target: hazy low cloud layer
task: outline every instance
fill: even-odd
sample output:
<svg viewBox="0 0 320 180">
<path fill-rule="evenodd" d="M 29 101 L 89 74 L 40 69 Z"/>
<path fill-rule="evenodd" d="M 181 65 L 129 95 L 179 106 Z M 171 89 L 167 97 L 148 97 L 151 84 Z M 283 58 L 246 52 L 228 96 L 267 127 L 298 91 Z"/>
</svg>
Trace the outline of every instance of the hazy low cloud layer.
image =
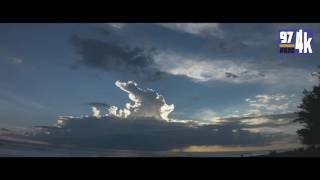
<svg viewBox="0 0 320 180">
<path fill-rule="evenodd" d="M 243 145 L 262 145 L 271 139 L 257 133 L 251 133 L 248 131 L 240 129 L 239 123 L 230 123 L 222 125 L 205 125 L 201 126 L 189 123 L 170 122 L 162 121 L 152 118 L 146 118 L 142 117 L 138 118 L 131 118 L 123 119 L 116 117 L 105 116 L 99 119 L 95 117 L 84 117 L 80 118 L 70 117 L 60 117 L 58 126 L 52 127 L 47 127 L 42 133 L 35 135 L 35 139 L 47 141 L 51 143 L 77 145 L 87 147 L 100 147 L 116 149 L 129 149 L 152 150 L 167 150 L 184 147 L 191 145 L 228 145 L 232 144 Z M 236 131 L 233 129 L 239 129 Z"/>
<path fill-rule="evenodd" d="M 243 129 L 252 132 L 257 132 L 265 134 L 271 134 L 278 133 L 290 135 L 295 136 L 296 134 L 296 130 L 297 130 L 302 127 L 301 126 L 300 124 L 294 122 L 293 120 L 297 118 L 297 114 L 295 113 L 285 113 L 281 114 L 275 114 L 255 115 L 238 117 L 222 118 L 222 121 L 227 122 L 238 122 L 244 126 Z"/>
<path fill-rule="evenodd" d="M 244 122 L 249 119 L 238 119 L 242 121 L 234 119 L 230 119 L 225 123 L 213 125 L 200 125 L 196 123 L 169 122 L 159 120 L 154 118 L 136 117 L 132 117 L 124 119 L 117 117 L 105 116 L 101 118 L 91 117 L 60 117 L 56 126 L 42 128 L 43 130 L 33 138 L 55 144 L 65 144 L 74 145 L 82 147 L 93 147 L 117 149 L 156 150 L 170 150 L 176 148 L 182 148 L 194 145 L 258 145 L 256 146 L 268 145 L 274 141 L 297 142 L 295 135 L 283 134 L 285 124 L 280 121 L 272 125 L 262 124 L 251 124 Z M 265 134 L 264 130 L 272 130 Z M 271 131 L 279 128 L 280 131 Z M 276 117 L 268 117 L 272 119 L 276 119 Z"/>
</svg>

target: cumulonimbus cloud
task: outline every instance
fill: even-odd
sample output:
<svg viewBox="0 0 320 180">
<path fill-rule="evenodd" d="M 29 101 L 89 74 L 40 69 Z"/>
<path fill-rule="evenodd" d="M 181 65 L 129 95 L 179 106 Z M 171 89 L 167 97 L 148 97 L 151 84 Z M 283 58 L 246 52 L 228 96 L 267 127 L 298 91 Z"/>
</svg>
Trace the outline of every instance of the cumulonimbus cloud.
<svg viewBox="0 0 320 180">
<path fill-rule="evenodd" d="M 167 116 L 174 110 L 174 104 L 168 105 L 165 100 L 163 96 L 157 92 L 151 89 L 144 89 L 140 88 L 136 82 L 132 81 L 124 82 L 120 81 L 116 81 L 115 84 L 118 88 L 127 93 L 129 98 L 130 102 L 126 103 L 124 108 L 121 108 L 103 103 L 94 102 L 89 104 L 92 108 L 93 116 L 99 118 L 102 116 L 113 116 L 121 118 L 136 117 L 146 117 L 155 118 L 161 120 L 169 121 L 171 119 Z M 102 109 L 108 110 L 106 114 L 101 114 Z"/>
<path fill-rule="evenodd" d="M 41 126 L 39 132 L 33 135 L 33 139 L 48 142 L 52 144 L 61 145 L 66 144 L 81 147 L 92 147 L 133 150 L 171 150 L 177 148 L 184 148 L 189 146 L 198 145 L 265 145 L 272 141 L 287 137 L 278 132 L 270 136 L 266 136 L 258 130 L 263 128 L 263 123 L 271 123 L 271 121 L 259 123 L 250 123 L 254 117 L 241 118 L 235 119 L 225 119 L 224 123 L 212 124 L 205 124 L 190 120 L 186 121 L 167 117 L 174 109 L 174 105 L 167 105 L 163 96 L 151 89 L 142 89 L 133 81 L 124 82 L 116 81 L 115 85 L 128 94 L 130 101 L 123 109 L 110 105 L 95 102 L 90 104 L 93 108 L 93 115 L 76 117 L 72 116 L 61 116 L 53 126 Z M 104 114 L 100 113 L 102 109 L 107 109 L 108 113 Z M 284 118 L 287 116 L 281 116 L 278 118 Z M 278 125 L 284 125 L 279 121 Z M 256 117 L 259 118 L 268 118 L 266 117 Z"/>
<path fill-rule="evenodd" d="M 116 81 L 116 86 L 120 88 L 122 90 L 128 93 L 128 96 L 131 101 L 131 103 L 126 103 L 126 108 L 129 112 L 130 110 L 130 115 L 134 116 L 153 117 L 157 118 L 158 119 L 169 120 L 168 114 L 169 115 L 174 109 L 174 105 L 172 104 L 170 105 L 166 104 L 166 102 L 163 96 L 151 89 L 148 89 L 144 90 L 138 87 L 137 85 L 138 84 L 133 81 L 126 82 Z"/>
</svg>

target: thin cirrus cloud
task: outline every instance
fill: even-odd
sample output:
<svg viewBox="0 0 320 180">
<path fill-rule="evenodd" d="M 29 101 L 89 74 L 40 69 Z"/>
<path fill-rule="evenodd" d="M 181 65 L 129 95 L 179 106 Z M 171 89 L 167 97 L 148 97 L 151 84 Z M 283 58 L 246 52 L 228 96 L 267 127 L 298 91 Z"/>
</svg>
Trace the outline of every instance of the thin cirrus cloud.
<svg viewBox="0 0 320 180">
<path fill-rule="evenodd" d="M 220 25 L 217 23 L 158 23 L 158 25 L 172 30 L 179 31 L 184 33 L 188 33 L 193 35 L 205 37 L 211 36 L 218 37 L 223 37 L 223 32 L 220 28 Z"/>
<path fill-rule="evenodd" d="M 10 57 L 9 60 L 11 64 L 16 64 L 14 65 L 21 64 L 25 61 L 23 59 L 15 57 Z"/>
<path fill-rule="evenodd" d="M 179 75 L 188 77 L 196 82 L 203 82 L 218 81 L 237 84 L 248 83 L 256 83 L 268 85 L 274 85 L 274 87 L 286 88 L 281 86 L 282 82 L 286 82 L 285 86 L 288 87 L 292 86 L 295 87 L 308 87 L 315 84 L 316 79 L 311 76 L 309 70 L 290 66 L 287 67 L 281 66 L 275 61 L 270 60 L 269 62 L 258 62 L 248 59 L 218 59 L 189 55 L 184 55 L 172 52 L 158 52 L 154 58 L 156 63 L 160 70 L 172 75 Z M 298 72 L 299 76 L 295 76 Z"/>
<path fill-rule="evenodd" d="M 263 62 L 259 62 L 248 59 L 238 59 L 230 58 L 230 59 L 203 57 L 195 55 L 164 51 L 157 49 L 141 47 L 131 47 L 128 45 L 117 43 L 113 43 L 101 40 L 74 36 L 72 42 L 80 57 L 76 63 L 89 68 L 114 73 L 120 76 L 126 76 L 141 81 L 155 81 L 172 76 L 184 76 L 196 83 L 210 83 L 219 82 L 235 84 L 253 84 L 264 85 L 267 89 L 271 84 L 273 89 L 283 90 L 294 89 L 301 89 L 306 87 L 310 87 L 315 84 L 316 78 L 311 76 L 309 70 L 291 66 L 283 66 L 277 61 L 272 60 Z M 298 72 L 299 76 L 295 76 Z"/>
<path fill-rule="evenodd" d="M 49 111 L 50 109 L 50 108 L 43 104 L 33 100 L 25 97 L 21 95 L 14 93 L 6 89 L 0 88 L 0 101 L 4 102 L 3 103 L 15 105 L 17 107 L 21 107 L 29 109 L 35 109 L 43 111 Z"/>
<path fill-rule="evenodd" d="M 188 77 L 197 82 L 218 81 L 222 81 L 234 83 L 240 83 L 251 82 L 260 80 L 264 78 L 264 74 L 252 68 L 253 64 L 249 63 L 240 63 L 236 61 L 228 60 L 212 60 L 203 58 L 195 57 L 182 56 L 178 54 L 167 53 L 163 52 L 156 55 L 155 61 L 159 66 L 161 70 L 173 75 L 180 75 Z"/>
<path fill-rule="evenodd" d="M 153 25 L 155 25 L 166 28 L 170 30 L 191 34 L 196 36 L 205 37 L 212 36 L 217 37 L 221 37 L 223 36 L 223 32 L 220 28 L 220 24 L 218 23 L 156 23 Z M 112 28 L 120 30 L 126 27 L 131 24 L 125 23 L 107 23 L 108 26 Z"/>
<path fill-rule="evenodd" d="M 127 26 L 127 24 L 125 23 L 106 23 L 111 27 L 117 29 L 121 29 Z"/>
<path fill-rule="evenodd" d="M 171 76 L 184 76 L 189 78 L 195 82 L 205 82 L 218 81 L 235 84 L 252 83 L 270 85 L 274 85 L 275 89 L 291 88 L 289 89 L 308 87 L 314 84 L 316 80 L 310 76 L 309 70 L 297 67 L 282 65 L 280 60 L 258 61 L 252 58 L 228 57 L 214 57 L 205 55 L 201 56 L 196 54 L 189 54 L 181 52 L 169 51 L 165 51 L 161 49 L 141 47 L 132 47 L 125 42 L 119 43 L 74 36 L 72 42 L 81 58 L 76 62 L 86 67 L 111 72 L 115 72 L 122 75 L 133 77 L 137 80 L 150 80 L 154 81 Z M 221 29 L 220 24 L 208 23 L 166 23 L 157 25 L 176 31 L 189 33 L 195 35 L 201 34 L 213 29 Z M 108 26 L 119 29 L 129 26 L 131 24 L 125 24 L 109 23 Z M 222 49 L 224 45 L 218 43 L 216 49 Z M 283 82 L 288 82 L 284 87 Z M 299 73 L 298 77 L 295 75 Z"/>
</svg>

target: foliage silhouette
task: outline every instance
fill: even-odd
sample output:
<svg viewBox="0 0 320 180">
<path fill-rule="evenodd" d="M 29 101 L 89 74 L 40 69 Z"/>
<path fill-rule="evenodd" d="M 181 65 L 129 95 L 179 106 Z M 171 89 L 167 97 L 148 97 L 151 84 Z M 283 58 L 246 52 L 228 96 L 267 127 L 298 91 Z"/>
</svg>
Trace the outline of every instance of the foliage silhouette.
<svg viewBox="0 0 320 180">
<path fill-rule="evenodd" d="M 319 81 L 318 85 L 314 86 L 311 91 L 305 90 L 303 92 L 304 96 L 302 100 L 302 104 L 300 105 L 299 106 L 300 110 L 298 113 L 298 118 L 294 121 L 301 123 L 303 126 L 303 128 L 298 130 L 297 133 L 301 140 L 303 144 L 307 145 L 310 147 L 315 147 L 319 145 L 320 145 L 320 71 L 318 72 L 312 73 L 312 76 L 316 76 L 319 80 Z"/>
</svg>

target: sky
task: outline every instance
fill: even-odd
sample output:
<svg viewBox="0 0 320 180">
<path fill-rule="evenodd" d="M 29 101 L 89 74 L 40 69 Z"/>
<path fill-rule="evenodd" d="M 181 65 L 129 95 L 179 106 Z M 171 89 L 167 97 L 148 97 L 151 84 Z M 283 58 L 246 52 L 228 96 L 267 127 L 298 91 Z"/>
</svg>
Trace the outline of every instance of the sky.
<svg viewBox="0 0 320 180">
<path fill-rule="evenodd" d="M 74 128 L 74 137 L 93 135 L 107 139 L 118 138 L 120 143 L 106 147 L 160 149 L 195 149 L 194 145 L 204 146 L 229 145 L 255 145 L 283 141 L 287 144 L 297 142 L 295 132 L 299 125 L 291 123 L 301 101 L 303 89 L 308 89 L 317 84 L 317 79 L 311 76 L 320 64 L 318 47 L 320 28 L 320 24 L 222 23 L 17 23 L 0 23 L 0 127 L 21 129 L 42 126 L 65 128 Z M 279 31 L 283 29 L 301 29 L 311 29 L 313 36 L 313 53 L 301 55 L 279 54 Z M 141 132 L 146 126 L 155 131 L 146 132 L 152 140 L 139 135 L 130 142 L 104 132 L 111 127 L 119 134 L 126 133 L 131 129 Z M 169 143 L 162 143 L 167 138 L 176 138 L 176 145 Z M 135 119 L 134 123 L 122 124 L 118 122 L 125 119 Z M 169 136 L 157 135 L 159 126 Z M 102 124 L 93 119 L 111 121 Z M 84 124 L 79 123 L 79 119 L 88 119 Z M 56 143 L 58 138 L 46 137 Z M 155 119 L 155 122 L 149 122 L 144 118 Z M 136 144 L 147 143 L 148 147 Z M 87 132 L 86 127 L 94 128 Z M 239 138 L 234 137 L 238 132 Z"/>
</svg>

